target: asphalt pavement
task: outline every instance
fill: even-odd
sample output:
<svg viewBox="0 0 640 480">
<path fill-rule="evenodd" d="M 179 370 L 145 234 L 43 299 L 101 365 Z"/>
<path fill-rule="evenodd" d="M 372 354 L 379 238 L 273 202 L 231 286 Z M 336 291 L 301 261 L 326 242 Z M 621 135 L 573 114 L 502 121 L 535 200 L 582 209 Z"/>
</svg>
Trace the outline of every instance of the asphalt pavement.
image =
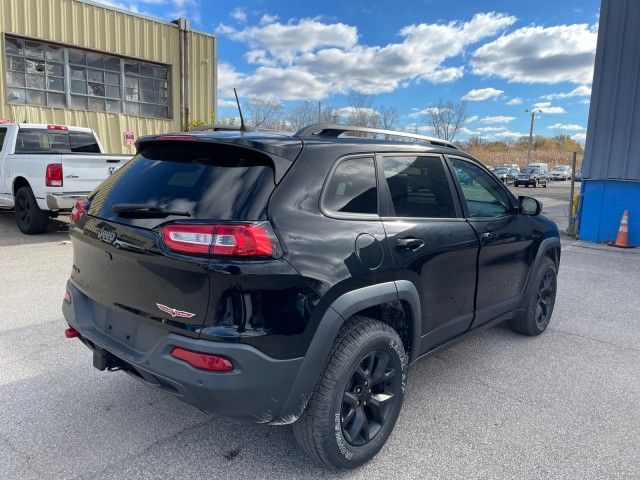
<svg viewBox="0 0 640 480">
<path fill-rule="evenodd" d="M 124 374 L 100 372 L 92 368 L 90 351 L 76 340 L 66 340 L 62 334 L 65 324 L 60 309 L 73 254 L 62 218 L 46 235 L 27 237 L 17 232 L 11 212 L 0 213 L 0 479 L 82 478 L 295 479 L 341 478 L 348 479 L 567 479 L 640 478 L 640 292 L 640 253 L 564 240 L 556 309 L 548 332 L 536 338 L 522 338 L 501 325 L 419 363 L 411 368 L 405 405 L 391 439 L 374 460 L 355 471 L 335 473 L 314 465 L 297 449 L 290 426 L 275 427 L 243 423 L 202 413 L 165 393 L 155 391 Z"/>
</svg>

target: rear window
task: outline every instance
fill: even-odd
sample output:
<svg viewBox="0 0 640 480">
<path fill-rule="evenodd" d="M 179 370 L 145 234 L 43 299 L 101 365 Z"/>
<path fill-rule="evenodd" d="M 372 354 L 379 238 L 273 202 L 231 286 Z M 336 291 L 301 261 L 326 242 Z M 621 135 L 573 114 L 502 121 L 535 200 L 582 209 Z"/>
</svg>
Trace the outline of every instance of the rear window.
<svg viewBox="0 0 640 480">
<path fill-rule="evenodd" d="M 101 153 L 94 134 L 89 132 L 71 132 L 41 129 L 20 129 L 18 132 L 15 149 L 15 153 Z"/>
<path fill-rule="evenodd" d="M 7 130 L 6 128 L 0 128 L 0 151 L 2 151 L 6 134 Z"/>
<path fill-rule="evenodd" d="M 451 218 L 456 216 L 453 200 L 442 162 L 439 157 L 393 156 L 395 157 L 383 157 L 384 173 L 391 196 L 395 217 Z"/>
<path fill-rule="evenodd" d="M 265 220 L 268 200 L 275 187 L 273 167 L 269 157 L 240 147 L 193 142 L 176 142 L 164 141 L 147 147 L 105 181 L 92 195 L 89 214 L 123 223 L 128 223 L 150 228 L 170 220 Z M 188 212 L 190 217 L 144 218 L 126 218 L 113 213 L 113 206 L 117 204 L 132 204 L 157 207 L 172 211 Z"/>
</svg>

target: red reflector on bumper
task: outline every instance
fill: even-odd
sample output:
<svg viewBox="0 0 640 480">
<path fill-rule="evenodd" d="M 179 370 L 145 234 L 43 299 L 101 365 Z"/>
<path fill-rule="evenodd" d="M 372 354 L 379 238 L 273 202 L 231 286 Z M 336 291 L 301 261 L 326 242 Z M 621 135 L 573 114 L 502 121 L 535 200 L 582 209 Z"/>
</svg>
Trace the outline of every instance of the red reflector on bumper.
<svg viewBox="0 0 640 480">
<path fill-rule="evenodd" d="M 72 327 L 70 327 L 64 330 L 64 336 L 67 338 L 76 338 L 80 336 L 79 332 L 74 328 Z"/>
<path fill-rule="evenodd" d="M 191 351 L 180 347 L 174 347 L 171 352 L 172 357 L 185 361 L 196 368 L 209 371 L 220 372 L 228 372 L 234 370 L 234 365 L 228 358 L 218 355 Z"/>
</svg>

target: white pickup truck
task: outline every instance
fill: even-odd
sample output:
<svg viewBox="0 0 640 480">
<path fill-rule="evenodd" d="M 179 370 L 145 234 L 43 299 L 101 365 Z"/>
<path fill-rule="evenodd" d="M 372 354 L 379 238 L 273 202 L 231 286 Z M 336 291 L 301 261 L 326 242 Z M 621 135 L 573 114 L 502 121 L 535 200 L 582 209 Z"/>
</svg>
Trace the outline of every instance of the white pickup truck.
<svg viewBox="0 0 640 480">
<path fill-rule="evenodd" d="M 0 128 L 0 207 L 14 207 L 18 226 L 23 233 L 28 234 L 42 233 L 46 230 L 49 218 L 54 218 L 61 212 L 70 211 L 74 206 L 77 199 L 87 196 L 94 188 L 128 160 L 131 156 L 103 154 L 101 145 L 93 130 L 86 128 L 70 126 L 21 123 L 1 123 Z"/>
</svg>

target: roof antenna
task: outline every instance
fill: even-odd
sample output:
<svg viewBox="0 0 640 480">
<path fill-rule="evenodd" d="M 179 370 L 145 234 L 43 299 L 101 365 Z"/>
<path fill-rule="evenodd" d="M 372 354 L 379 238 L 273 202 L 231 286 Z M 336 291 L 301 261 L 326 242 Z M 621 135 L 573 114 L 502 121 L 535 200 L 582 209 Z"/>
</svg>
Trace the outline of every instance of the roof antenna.
<svg viewBox="0 0 640 480">
<path fill-rule="evenodd" d="M 236 89 L 234 87 L 234 93 L 240 117 L 240 129 L 241 131 L 245 131 L 246 129 L 239 101 Z"/>
</svg>

